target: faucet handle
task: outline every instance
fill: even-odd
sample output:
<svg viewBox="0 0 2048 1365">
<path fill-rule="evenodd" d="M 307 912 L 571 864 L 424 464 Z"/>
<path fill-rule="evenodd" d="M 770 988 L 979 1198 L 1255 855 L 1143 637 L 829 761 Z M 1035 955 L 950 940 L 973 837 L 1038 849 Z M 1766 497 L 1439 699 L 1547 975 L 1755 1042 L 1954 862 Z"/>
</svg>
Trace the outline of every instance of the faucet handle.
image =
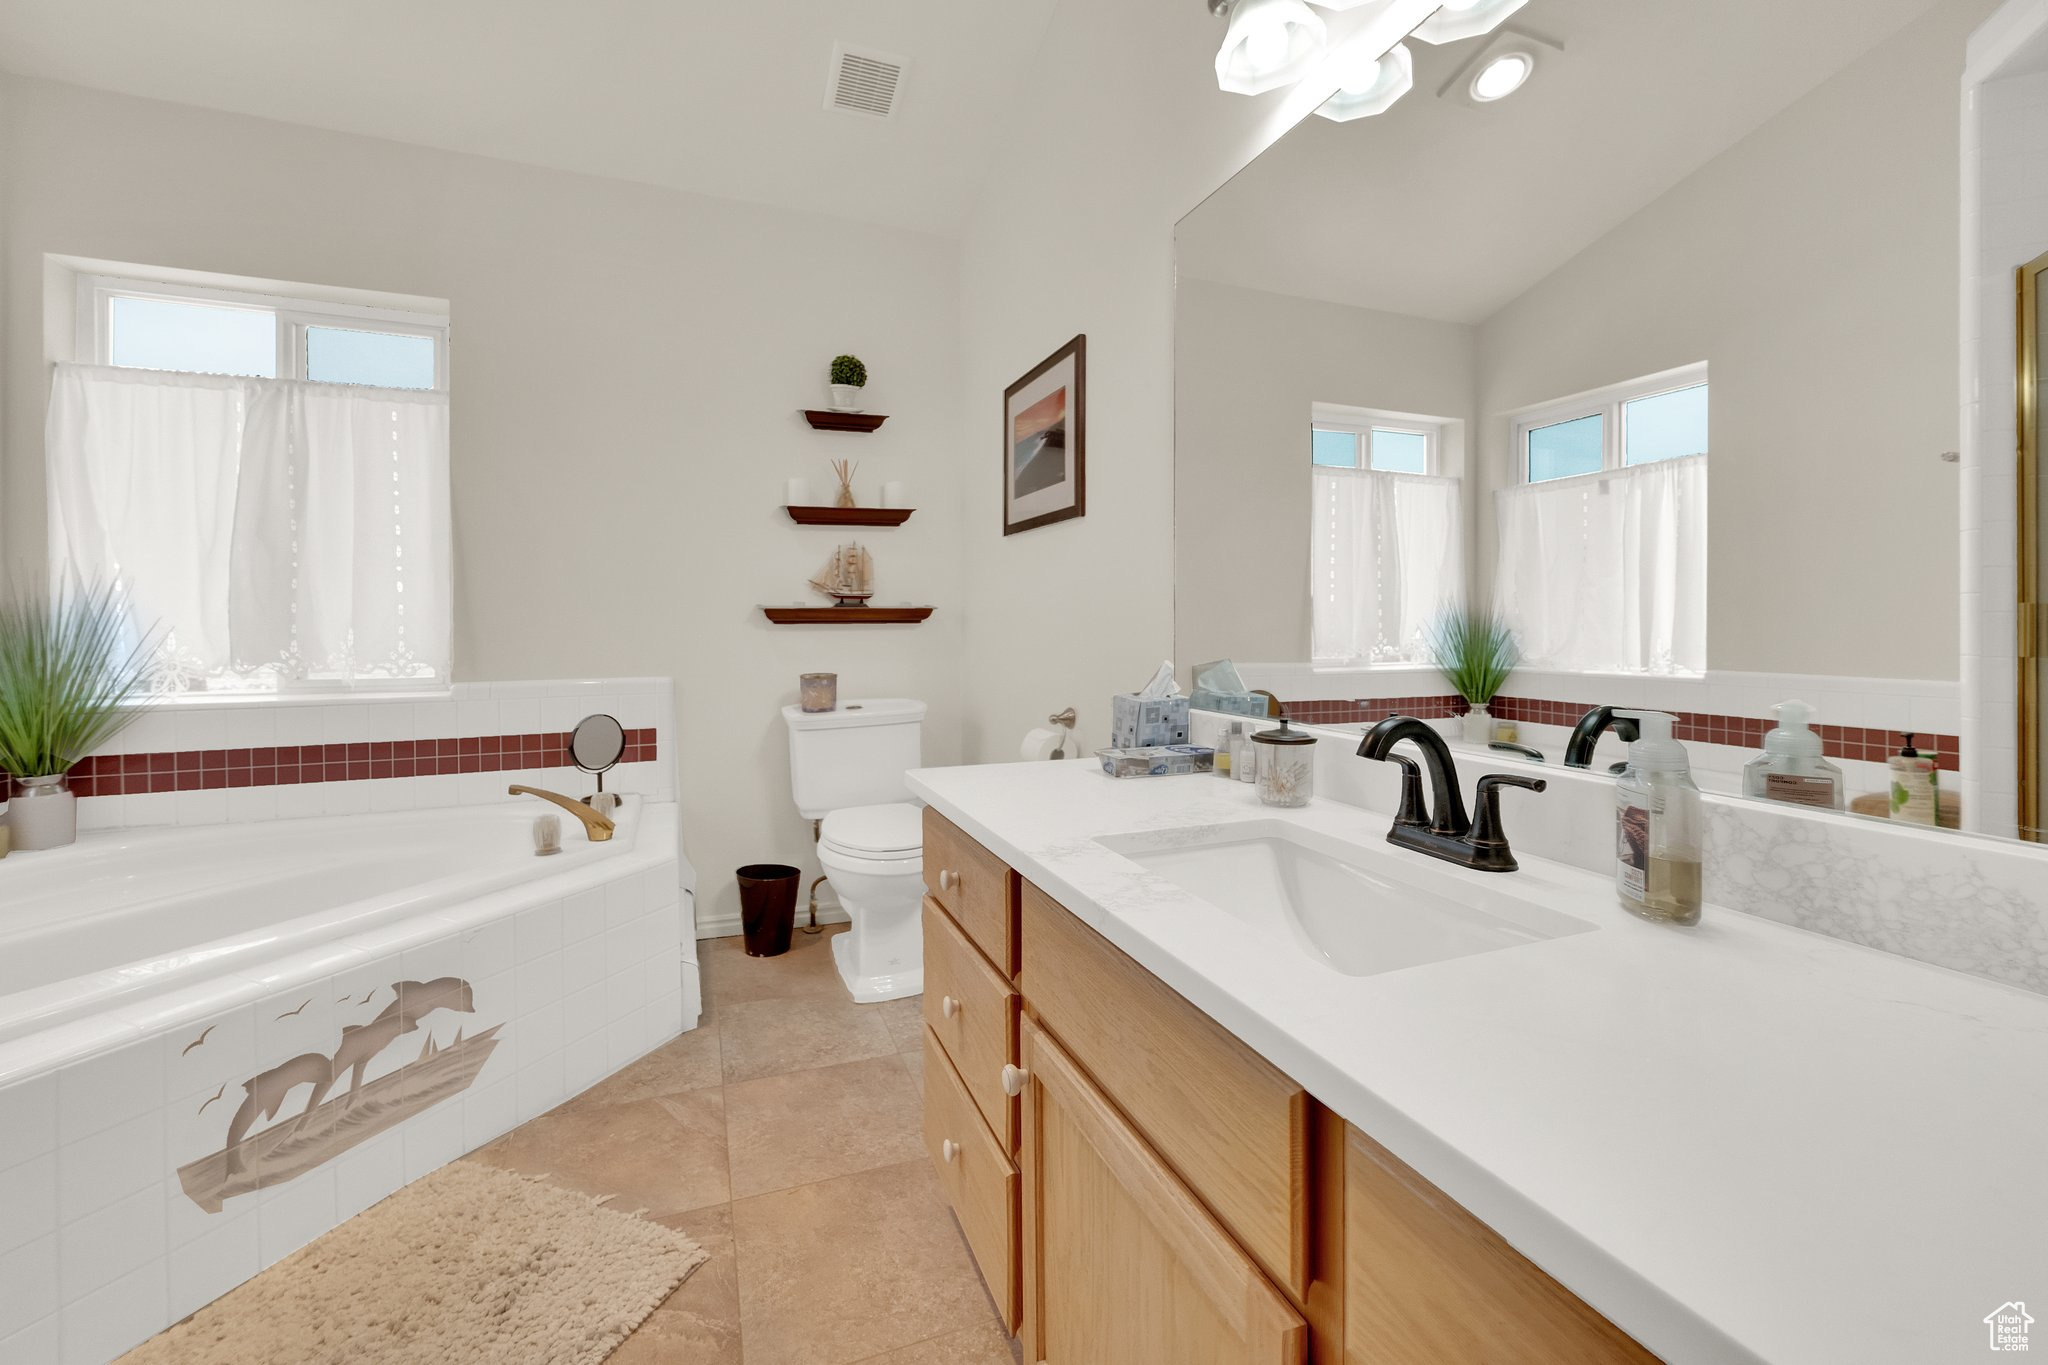
<svg viewBox="0 0 2048 1365">
<path fill-rule="evenodd" d="M 1421 764 L 1403 754 L 1388 754 L 1387 760 L 1396 763 L 1401 768 L 1401 789 L 1398 807 L 1394 822 L 1396 826 L 1426 827 L 1428 822 L 1423 793 Z"/>
<path fill-rule="evenodd" d="M 1473 866 L 1483 871 L 1513 871 L 1519 866 L 1510 849 L 1501 820 L 1499 805 L 1500 788 L 1510 786 L 1540 792 L 1547 790 L 1547 780 L 1508 774 L 1486 774 L 1478 780 L 1475 793 L 1477 810 L 1468 841 L 1477 856 Z"/>
</svg>

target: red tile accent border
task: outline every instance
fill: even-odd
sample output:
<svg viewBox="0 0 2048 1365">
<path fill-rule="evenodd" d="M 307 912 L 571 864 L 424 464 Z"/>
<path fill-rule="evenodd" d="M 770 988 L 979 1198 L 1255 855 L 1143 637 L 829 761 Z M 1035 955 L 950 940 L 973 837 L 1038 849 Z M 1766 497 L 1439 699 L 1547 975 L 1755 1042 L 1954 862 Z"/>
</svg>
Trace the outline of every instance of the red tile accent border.
<svg viewBox="0 0 2048 1365">
<path fill-rule="evenodd" d="M 1461 716 L 1469 709 L 1463 699 L 1453 695 L 1348 700 L 1284 702 L 1287 714 L 1299 722 L 1317 724 L 1373 723 L 1393 714 L 1409 714 L 1428 720 Z M 1708 713 L 1675 712 L 1674 736 L 1681 741 L 1760 749 L 1773 720 Z M 1901 731 L 1818 724 L 1814 726 L 1828 757 L 1882 763 L 1904 746 Z M 1575 725 L 1592 704 L 1501 695 L 1489 707 L 1497 718 L 1525 723 L 1569 727 Z M 1915 745 L 1921 752 L 1933 754 L 1941 771 L 1959 770 L 1959 736 L 1915 733 Z"/>
<path fill-rule="evenodd" d="M 570 766 L 567 732 L 546 733 L 95 756 L 81 761 L 68 775 L 68 787 L 79 796 L 102 796 L 412 777 Z M 621 763 L 652 762 L 658 758 L 655 729 L 628 729 Z M 19 785 L 9 782 L 9 795 Z"/>
</svg>

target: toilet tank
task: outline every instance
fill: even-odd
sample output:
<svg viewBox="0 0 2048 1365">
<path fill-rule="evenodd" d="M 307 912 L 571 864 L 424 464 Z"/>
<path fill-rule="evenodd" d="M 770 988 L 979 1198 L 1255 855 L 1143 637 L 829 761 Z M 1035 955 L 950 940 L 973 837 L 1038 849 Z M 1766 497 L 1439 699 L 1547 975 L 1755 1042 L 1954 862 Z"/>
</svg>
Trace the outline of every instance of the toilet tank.
<svg viewBox="0 0 2048 1365">
<path fill-rule="evenodd" d="M 805 713 L 797 705 L 782 708 L 789 734 L 792 795 L 805 818 L 817 819 L 836 809 L 909 800 L 903 774 L 921 763 L 921 726 L 928 707 L 921 701 L 905 699 L 845 700 L 833 712 Z"/>
</svg>

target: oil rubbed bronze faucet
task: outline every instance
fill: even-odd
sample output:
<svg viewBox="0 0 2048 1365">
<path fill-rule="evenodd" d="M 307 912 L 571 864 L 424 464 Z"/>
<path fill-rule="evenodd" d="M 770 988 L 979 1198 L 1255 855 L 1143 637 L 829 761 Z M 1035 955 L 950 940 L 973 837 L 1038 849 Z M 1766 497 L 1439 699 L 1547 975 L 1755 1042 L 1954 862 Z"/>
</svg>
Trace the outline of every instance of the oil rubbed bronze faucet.
<svg viewBox="0 0 2048 1365">
<path fill-rule="evenodd" d="M 1589 709 L 1577 723 L 1567 743 L 1563 761 L 1565 767 L 1590 768 L 1601 733 L 1611 728 L 1617 737 L 1625 743 L 1635 743 L 1640 737 L 1638 723 L 1629 717 L 1617 715 L 1614 707 L 1603 705 Z M 1610 772 L 1618 772 L 1627 765 L 1618 763 L 1610 766 Z"/>
<path fill-rule="evenodd" d="M 1395 715 L 1380 722 L 1366 734 L 1357 752 L 1362 757 L 1397 763 L 1403 772 L 1400 804 L 1388 842 L 1475 870 L 1505 872 L 1518 868 L 1502 827 L 1499 809 L 1499 789 L 1508 785 L 1542 793 L 1548 784 L 1542 779 L 1492 773 L 1479 779 L 1476 790 L 1477 820 L 1467 816 L 1458 782 L 1455 761 L 1447 743 L 1431 724 L 1413 717 Z M 1403 740 L 1413 741 L 1422 752 L 1422 765 L 1392 750 Z M 1422 769 L 1427 768 L 1432 796 L 1425 809 L 1422 792 Z"/>
<path fill-rule="evenodd" d="M 535 796 L 559 806 L 581 821 L 591 842 L 610 841 L 615 830 L 615 822 L 586 802 L 548 790 L 520 784 L 513 784 L 508 787 L 508 794 Z"/>
</svg>

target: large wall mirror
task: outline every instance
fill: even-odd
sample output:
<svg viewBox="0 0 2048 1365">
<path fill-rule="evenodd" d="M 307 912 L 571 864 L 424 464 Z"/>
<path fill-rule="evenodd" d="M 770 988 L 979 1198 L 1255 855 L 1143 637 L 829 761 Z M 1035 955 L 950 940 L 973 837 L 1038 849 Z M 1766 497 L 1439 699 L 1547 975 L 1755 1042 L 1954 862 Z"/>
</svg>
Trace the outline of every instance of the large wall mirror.
<svg viewBox="0 0 2048 1365">
<path fill-rule="evenodd" d="M 1397 710 L 1448 721 L 1469 709 L 1437 664 L 1439 626 L 1455 610 L 1505 623 L 1521 659 L 1467 743 L 1513 743 L 1557 765 L 1576 718 L 1595 705 L 1675 712 L 1703 787 L 1738 793 L 1784 702 L 1805 702 L 1849 814 L 2027 838 L 2039 834 L 2042 800 L 2005 776 L 1979 791 L 1965 771 L 1964 617 L 2017 604 L 1965 601 L 1962 429 L 1962 85 L 1967 41 L 1997 0 L 1725 0 L 1710 5 L 1534 0 L 1487 38 L 1439 46 L 1409 39 L 1413 87 L 1384 111 L 1348 118 L 1334 105 L 1305 120 L 1183 220 L 1177 233 L 1176 650 L 1187 665 L 1226 657 L 1303 721 L 1360 727 Z M 2039 679 L 2023 698 L 2014 677 L 1999 693 L 2030 737 L 2029 781 L 2042 774 Z M 1937 810 L 1918 804 L 1917 766 L 1894 763 L 1909 747 L 1935 771 Z M 1592 756 L 1597 770 L 1625 756 L 1611 733 Z M 1776 799 L 1821 799 L 1795 783 Z"/>
</svg>

